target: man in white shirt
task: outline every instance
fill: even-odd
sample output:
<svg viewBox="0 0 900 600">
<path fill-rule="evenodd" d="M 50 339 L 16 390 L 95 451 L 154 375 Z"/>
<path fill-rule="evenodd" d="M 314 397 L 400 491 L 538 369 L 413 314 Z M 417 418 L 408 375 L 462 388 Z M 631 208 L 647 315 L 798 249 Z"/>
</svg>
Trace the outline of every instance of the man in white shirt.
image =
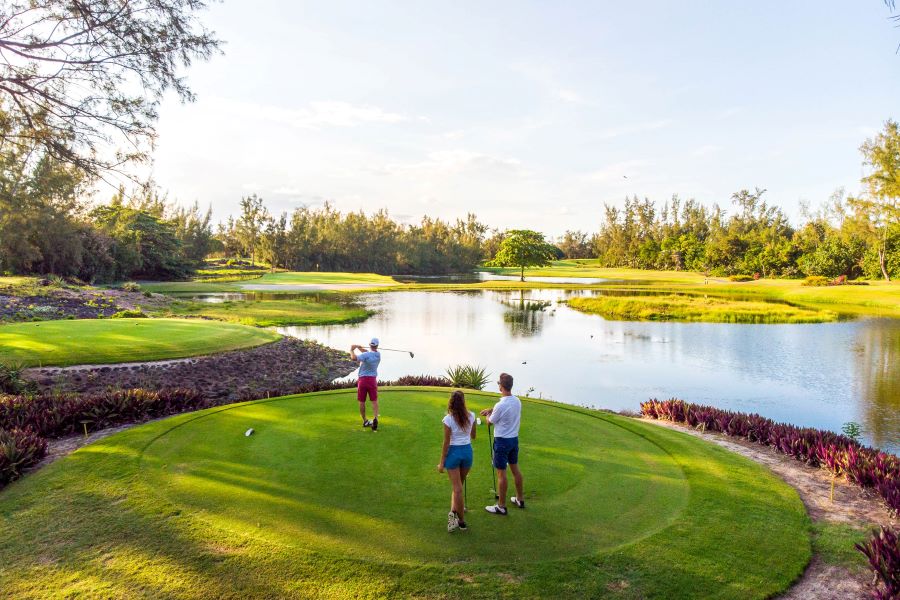
<svg viewBox="0 0 900 600">
<path fill-rule="evenodd" d="M 507 515 L 506 498 L 508 483 L 506 470 L 508 465 L 513 474 L 517 495 L 510 498 L 511 502 L 521 509 L 525 508 L 523 484 L 523 477 L 518 466 L 518 437 L 521 418 L 521 400 L 511 394 L 513 376 L 502 372 L 498 381 L 501 397 L 493 408 L 481 411 L 481 415 L 487 418 L 489 425 L 494 425 L 495 429 L 493 452 L 493 467 L 497 470 L 498 484 L 498 500 L 495 505 L 485 507 L 486 512 L 499 515 Z"/>
</svg>

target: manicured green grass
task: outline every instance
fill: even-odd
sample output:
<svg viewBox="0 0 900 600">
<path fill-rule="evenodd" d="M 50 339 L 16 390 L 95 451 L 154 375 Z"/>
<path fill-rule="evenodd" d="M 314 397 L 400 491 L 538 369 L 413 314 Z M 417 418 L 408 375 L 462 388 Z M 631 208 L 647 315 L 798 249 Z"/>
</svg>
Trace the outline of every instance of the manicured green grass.
<svg viewBox="0 0 900 600">
<path fill-rule="evenodd" d="M 120 433 L 84 448 L 0 491 L 0 589 L 15 598 L 110 597 L 243 598 L 247 597 L 404 598 L 766 598 L 783 590 L 801 573 L 810 556 L 809 522 L 796 492 L 759 465 L 693 437 L 618 416 L 539 401 L 526 401 L 521 438 L 528 508 L 501 518 L 487 514 L 480 507 L 493 501 L 486 430 L 480 427 L 468 488 L 469 532 L 445 533 L 450 488 L 446 476 L 435 472 L 448 390 L 395 388 L 381 390 L 382 424 L 377 434 L 359 427 L 354 390 L 278 398 L 183 415 Z M 493 404 L 495 395 L 467 393 L 472 410 Z"/>
<path fill-rule="evenodd" d="M 270 331 L 232 324 L 201 320 L 177 319 L 89 319 L 50 321 L 2 325 L 0 329 L 0 362 L 22 364 L 26 366 L 53 365 L 96 364 L 169 359 L 221 352 L 260 345 L 280 339 L 278 334 Z"/>
<path fill-rule="evenodd" d="M 252 283 L 257 284 L 265 284 L 269 285 L 286 284 L 368 284 L 373 283 L 382 284 L 401 285 L 390 277 L 371 273 L 314 272 L 280 272 L 276 273 L 268 273 Z"/>
<path fill-rule="evenodd" d="M 241 291 L 239 284 L 246 281 L 229 282 L 187 281 L 147 282 L 140 282 L 142 290 L 163 294 L 178 293 L 205 293 L 236 292 Z"/>
<path fill-rule="evenodd" d="M 293 325 L 316 325 L 359 322 L 364 320 L 373 313 L 362 307 L 311 298 L 279 300 L 229 301 L 217 304 L 197 302 L 180 303 L 170 309 L 173 314 L 197 316 L 263 327 Z"/>
<path fill-rule="evenodd" d="M 581 297 L 568 300 L 567 304 L 576 310 L 600 315 L 609 320 L 668 320 L 702 322 L 757 323 L 815 323 L 833 321 L 839 317 L 836 313 L 829 311 L 806 309 L 784 304 L 754 301 L 742 301 L 702 296 L 672 294 L 660 296 L 652 295 Z"/>
<path fill-rule="evenodd" d="M 855 544 L 864 542 L 869 536 L 870 531 L 877 527 L 865 528 L 846 523 L 828 522 L 818 522 L 813 524 L 813 535 L 812 539 L 814 552 L 826 563 L 843 567 L 855 572 L 864 572 L 867 568 L 867 558 L 855 548 Z"/>
</svg>

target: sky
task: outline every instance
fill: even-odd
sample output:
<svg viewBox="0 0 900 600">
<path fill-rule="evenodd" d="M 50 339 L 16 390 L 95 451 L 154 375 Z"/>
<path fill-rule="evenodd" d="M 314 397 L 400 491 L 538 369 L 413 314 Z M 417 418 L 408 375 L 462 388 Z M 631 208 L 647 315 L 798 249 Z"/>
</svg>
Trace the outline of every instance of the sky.
<svg viewBox="0 0 900 600">
<path fill-rule="evenodd" d="M 900 92 L 900 33 L 881 0 L 678 1 L 442 2 L 224 0 L 201 17 L 225 42 L 223 55 L 192 66 L 184 73 L 198 100 L 188 105 L 169 97 L 161 107 L 152 177 L 174 200 L 212 207 L 216 222 L 236 213 L 241 196 L 258 193 L 273 214 L 328 202 L 341 211 L 386 209 L 397 220 L 414 223 L 425 215 L 453 220 L 474 212 L 481 221 L 499 229 L 532 228 L 555 238 L 567 230 L 597 231 L 605 204 L 620 205 L 631 194 L 662 202 L 674 195 L 731 208 L 731 194 L 741 189 L 766 188 L 765 198 L 799 223 L 801 202 L 820 205 L 839 187 L 855 193 L 863 170 L 858 147 L 890 118 L 900 118 L 895 109 Z"/>
</svg>

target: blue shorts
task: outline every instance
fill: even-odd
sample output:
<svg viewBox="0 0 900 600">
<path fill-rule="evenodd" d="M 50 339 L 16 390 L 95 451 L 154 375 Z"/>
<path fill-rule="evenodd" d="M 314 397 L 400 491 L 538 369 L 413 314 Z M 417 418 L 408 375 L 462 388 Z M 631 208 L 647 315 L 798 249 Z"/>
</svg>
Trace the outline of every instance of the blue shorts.
<svg viewBox="0 0 900 600">
<path fill-rule="evenodd" d="M 494 439 L 494 450 L 493 465 L 496 469 L 505 470 L 508 464 L 515 465 L 518 463 L 518 454 L 519 450 L 518 437 L 508 438 L 500 438 L 498 437 Z"/>
<path fill-rule="evenodd" d="M 444 463 L 445 469 L 467 468 L 471 468 L 473 461 L 473 451 L 471 443 L 464 445 L 453 445 L 449 446 L 448 452 Z"/>
</svg>

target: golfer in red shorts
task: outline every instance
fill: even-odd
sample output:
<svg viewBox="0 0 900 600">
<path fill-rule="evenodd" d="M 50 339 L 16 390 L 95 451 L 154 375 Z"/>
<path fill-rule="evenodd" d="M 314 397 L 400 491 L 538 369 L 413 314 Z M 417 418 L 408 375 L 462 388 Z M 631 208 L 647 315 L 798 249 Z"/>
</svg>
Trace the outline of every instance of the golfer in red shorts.
<svg viewBox="0 0 900 600">
<path fill-rule="evenodd" d="M 358 379 L 358 397 L 360 414 L 363 421 L 363 427 L 371 427 L 373 431 L 377 431 L 379 414 L 377 390 L 377 369 L 380 362 L 380 354 L 378 350 L 379 338 L 372 338 L 370 342 L 370 350 L 365 352 L 363 346 L 355 345 L 351 346 L 351 358 L 360 363 Z M 373 418 L 370 422 L 366 417 L 366 399 L 367 395 L 371 402 L 373 411 Z M 357 350 L 361 351 L 358 355 Z"/>
</svg>

